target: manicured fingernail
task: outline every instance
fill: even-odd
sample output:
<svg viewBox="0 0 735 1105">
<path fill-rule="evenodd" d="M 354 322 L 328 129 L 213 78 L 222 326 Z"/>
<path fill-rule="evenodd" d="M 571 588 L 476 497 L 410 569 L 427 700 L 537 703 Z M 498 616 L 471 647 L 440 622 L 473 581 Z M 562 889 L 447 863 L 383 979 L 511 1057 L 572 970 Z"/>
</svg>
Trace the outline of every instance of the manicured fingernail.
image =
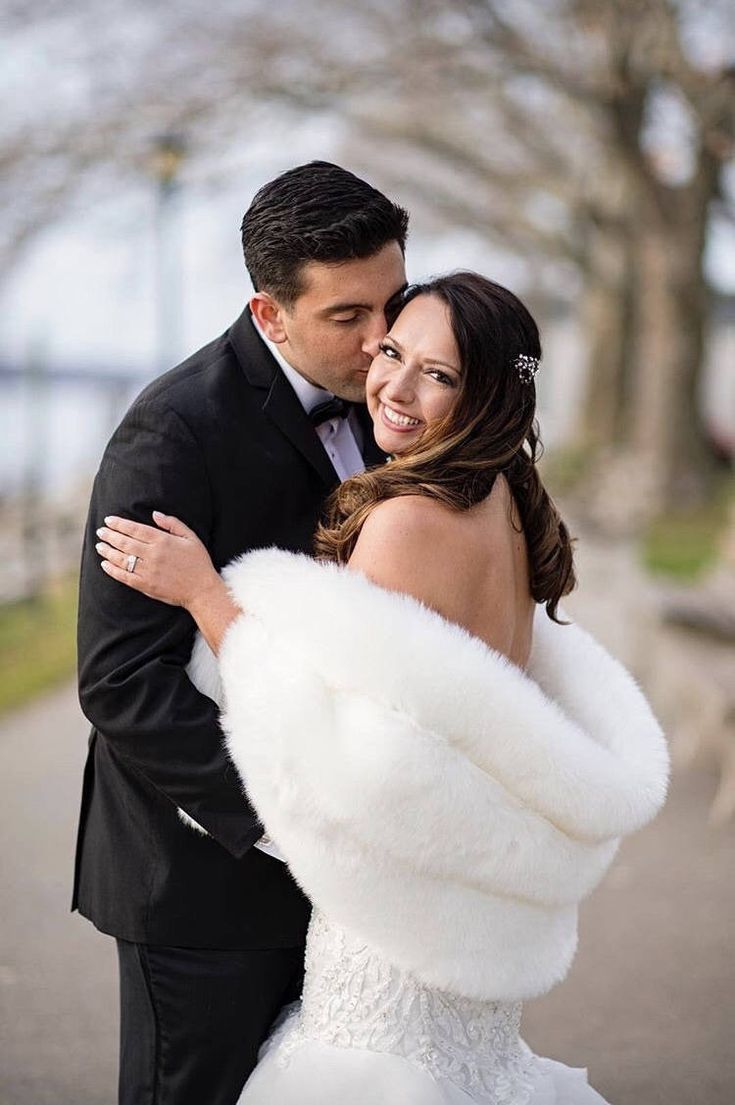
<svg viewBox="0 0 735 1105">
<path fill-rule="evenodd" d="M 102 566 L 103 570 L 108 571 L 109 567 L 109 562 L 105 561 L 104 559 L 101 563 L 101 568 Z"/>
<path fill-rule="evenodd" d="M 104 518 L 104 521 L 107 526 L 111 525 L 114 520 L 114 516 L 108 516 Z"/>
<path fill-rule="evenodd" d="M 104 532 L 103 529 L 104 528 L 100 528 L 96 530 L 96 535 L 100 537 L 102 537 Z"/>
</svg>

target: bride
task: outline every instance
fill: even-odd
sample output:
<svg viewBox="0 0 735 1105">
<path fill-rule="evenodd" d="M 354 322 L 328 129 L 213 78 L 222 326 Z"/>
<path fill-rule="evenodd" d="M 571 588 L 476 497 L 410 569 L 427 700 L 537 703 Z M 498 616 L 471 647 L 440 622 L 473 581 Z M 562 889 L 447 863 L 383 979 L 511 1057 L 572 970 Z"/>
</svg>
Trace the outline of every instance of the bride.
<svg viewBox="0 0 735 1105">
<path fill-rule="evenodd" d="M 218 576 L 197 536 L 177 519 L 155 512 L 156 528 L 109 518 L 98 551 L 110 576 L 155 598 L 186 607 L 200 628 L 189 673 L 200 688 L 220 702 L 229 751 L 271 840 L 313 903 L 302 1000 L 276 1025 L 240 1098 L 240 1105 L 587 1105 L 604 1101 L 587 1083 L 586 1072 L 534 1055 L 520 1037 L 521 1005 L 564 979 L 576 949 L 577 905 L 599 883 L 622 837 L 650 821 L 664 801 L 668 770 L 666 741 L 632 677 L 584 630 L 559 618 L 558 603 L 575 586 L 571 540 L 536 471 L 535 375 L 541 352 L 536 324 L 514 294 L 473 273 L 458 273 L 410 288 L 367 376 L 367 400 L 378 444 L 393 458 L 386 465 L 347 480 L 334 494 L 316 541 L 317 559 L 270 548 L 246 554 Z"/>
</svg>

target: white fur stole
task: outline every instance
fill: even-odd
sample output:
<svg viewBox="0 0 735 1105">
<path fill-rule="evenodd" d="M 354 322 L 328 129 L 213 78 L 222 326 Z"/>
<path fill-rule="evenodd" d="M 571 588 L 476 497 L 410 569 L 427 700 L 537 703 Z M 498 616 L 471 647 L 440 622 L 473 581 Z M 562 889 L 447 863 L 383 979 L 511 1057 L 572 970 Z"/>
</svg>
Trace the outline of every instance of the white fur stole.
<svg viewBox="0 0 735 1105">
<path fill-rule="evenodd" d="M 665 800 L 669 757 L 665 739 L 642 693 L 626 670 L 581 627 L 555 625 L 540 606 L 535 617 L 533 649 L 527 672 L 409 596 L 386 591 L 353 571 L 271 548 L 247 554 L 224 571 L 233 596 L 245 612 L 228 630 L 217 665 L 201 638 L 195 647 L 189 674 L 200 689 L 224 705 L 222 720 L 229 750 L 253 804 L 305 892 L 323 913 L 429 984 L 478 999 L 521 1000 L 546 992 L 566 974 L 576 949 L 577 905 L 601 880 L 623 836 L 650 821 Z"/>
</svg>

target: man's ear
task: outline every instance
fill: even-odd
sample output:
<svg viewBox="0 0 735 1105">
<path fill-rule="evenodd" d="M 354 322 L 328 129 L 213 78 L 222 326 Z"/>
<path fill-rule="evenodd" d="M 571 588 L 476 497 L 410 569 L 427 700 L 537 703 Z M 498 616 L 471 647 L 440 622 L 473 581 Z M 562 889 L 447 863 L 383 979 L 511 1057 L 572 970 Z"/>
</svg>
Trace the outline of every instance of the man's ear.
<svg viewBox="0 0 735 1105">
<path fill-rule="evenodd" d="M 283 322 L 284 308 L 268 292 L 256 292 L 250 301 L 250 309 L 256 321 L 267 338 L 274 343 L 280 344 L 287 340 L 287 335 Z"/>
</svg>

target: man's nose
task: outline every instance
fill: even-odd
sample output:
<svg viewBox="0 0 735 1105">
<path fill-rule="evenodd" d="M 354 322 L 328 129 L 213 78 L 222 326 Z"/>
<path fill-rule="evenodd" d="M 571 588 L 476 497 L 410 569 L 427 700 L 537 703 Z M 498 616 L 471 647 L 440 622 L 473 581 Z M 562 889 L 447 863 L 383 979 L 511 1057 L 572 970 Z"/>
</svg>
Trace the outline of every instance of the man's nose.
<svg viewBox="0 0 735 1105">
<path fill-rule="evenodd" d="M 370 322 L 363 336 L 362 351 L 372 358 L 376 357 L 379 351 L 379 345 L 385 337 L 387 333 L 387 326 L 384 314 L 381 312 L 370 317 Z"/>
</svg>

